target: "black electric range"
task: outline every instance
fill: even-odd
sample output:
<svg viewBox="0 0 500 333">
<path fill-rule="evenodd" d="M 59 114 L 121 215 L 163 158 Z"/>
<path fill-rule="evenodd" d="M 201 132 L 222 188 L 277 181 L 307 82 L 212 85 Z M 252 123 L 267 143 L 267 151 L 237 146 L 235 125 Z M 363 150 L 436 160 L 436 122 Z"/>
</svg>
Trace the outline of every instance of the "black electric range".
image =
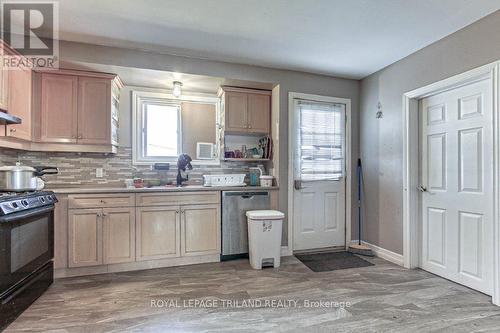
<svg viewBox="0 0 500 333">
<path fill-rule="evenodd" d="M 57 199 L 54 193 L 49 191 L 19 192 L 0 193 L 0 327 L 0 331 L 4 329 L 13 321 L 41 295 L 43 294 L 53 281 L 54 235 L 54 209 Z"/>
</svg>

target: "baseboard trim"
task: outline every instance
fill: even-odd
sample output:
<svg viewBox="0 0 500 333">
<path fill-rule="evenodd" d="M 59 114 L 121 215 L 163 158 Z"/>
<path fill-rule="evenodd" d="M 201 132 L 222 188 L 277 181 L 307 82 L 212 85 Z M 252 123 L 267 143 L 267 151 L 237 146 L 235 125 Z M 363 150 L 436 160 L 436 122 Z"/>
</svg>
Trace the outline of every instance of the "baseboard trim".
<svg viewBox="0 0 500 333">
<path fill-rule="evenodd" d="M 363 241 L 361 243 L 367 246 L 373 251 L 376 256 L 393 263 L 400 266 L 404 266 L 404 260 L 403 255 L 393 252 L 373 244 Z M 352 239 L 351 244 L 357 244 L 359 240 L 353 240 Z"/>
<path fill-rule="evenodd" d="M 282 258 L 284 256 L 289 256 L 293 255 L 292 250 L 291 252 L 289 248 L 287 247 L 289 246 L 282 246 L 281 249 L 281 254 Z"/>
<path fill-rule="evenodd" d="M 126 263 L 107 264 L 98 266 L 79 267 L 67 268 L 61 268 L 55 269 L 54 276 L 56 279 L 60 278 L 91 275 L 100 274 L 121 272 L 152 269 L 179 266 L 207 263 L 218 262 L 220 261 L 220 254 L 210 254 L 206 255 L 185 257 L 177 257 L 151 260 L 141 261 L 137 261 Z"/>
</svg>

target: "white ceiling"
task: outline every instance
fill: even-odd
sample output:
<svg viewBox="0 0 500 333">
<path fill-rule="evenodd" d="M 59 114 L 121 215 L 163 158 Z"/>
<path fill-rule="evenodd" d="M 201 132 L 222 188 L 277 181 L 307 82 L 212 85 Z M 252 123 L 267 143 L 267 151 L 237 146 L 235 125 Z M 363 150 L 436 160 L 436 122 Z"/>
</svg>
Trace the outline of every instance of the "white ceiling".
<svg viewBox="0 0 500 333">
<path fill-rule="evenodd" d="M 60 39 L 131 48 L 137 48 L 222 61 L 259 65 L 354 78 L 362 78 L 462 28 L 500 8 L 500 0 L 271 0 L 110 0 L 60 0 Z"/>
</svg>

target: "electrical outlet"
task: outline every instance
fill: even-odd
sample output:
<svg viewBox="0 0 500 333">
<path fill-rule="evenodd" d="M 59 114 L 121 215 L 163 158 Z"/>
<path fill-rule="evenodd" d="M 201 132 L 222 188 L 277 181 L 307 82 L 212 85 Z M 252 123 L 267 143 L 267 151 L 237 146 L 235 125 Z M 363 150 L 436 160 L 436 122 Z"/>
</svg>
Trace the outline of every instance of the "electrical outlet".
<svg viewBox="0 0 500 333">
<path fill-rule="evenodd" d="M 96 168 L 96 177 L 98 178 L 102 178 L 104 176 L 103 169 L 104 168 Z"/>
</svg>

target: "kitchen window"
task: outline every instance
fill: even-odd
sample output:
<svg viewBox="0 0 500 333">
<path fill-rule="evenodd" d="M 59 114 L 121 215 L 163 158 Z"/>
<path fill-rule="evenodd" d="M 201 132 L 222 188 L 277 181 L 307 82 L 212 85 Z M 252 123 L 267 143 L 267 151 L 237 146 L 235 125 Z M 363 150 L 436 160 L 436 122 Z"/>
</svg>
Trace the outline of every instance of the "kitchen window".
<svg viewBox="0 0 500 333">
<path fill-rule="evenodd" d="M 142 131 L 142 144 L 143 158 L 148 159 L 159 159 L 178 156 L 181 150 L 180 111 L 180 105 L 161 104 L 156 102 L 143 102 L 141 115 Z"/>
<path fill-rule="evenodd" d="M 219 111 L 219 99 L 214 96 L 184 96 L 177 98 L 169 94 L 137 91 L 132 91 L 133 101 L 133 164 L 152 164 L 158 162 L 175 162 L 180 154 L 186 153 L 192 157 L 194 164 L 219 164 L 218 141 L 220 134 L 218 123 Z M 213 159 L 206 159 L 197 162 L 197 143 L 211 143 L 215 146 Z"/>
</svg>

